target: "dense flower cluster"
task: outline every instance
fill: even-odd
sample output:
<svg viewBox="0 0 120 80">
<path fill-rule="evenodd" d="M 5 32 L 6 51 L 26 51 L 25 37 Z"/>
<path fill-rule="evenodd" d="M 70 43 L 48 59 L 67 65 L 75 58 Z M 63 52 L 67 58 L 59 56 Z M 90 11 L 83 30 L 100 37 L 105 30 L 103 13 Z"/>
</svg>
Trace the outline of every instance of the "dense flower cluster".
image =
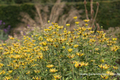
<svg viewBox="0 0 120 80">
<path fill-rule="evenodd" d="M 65 28 L 63 26 L 59 26 L 57 23 L 53 23 L 47 28 L 43 30 L 39 31 L 37 31 L 37 27 L 34 31 L 33 34 L 31 32 L 31 37 L 26 35 L 27 36 L 23 36 L 23 41 L 22 39 L 21 43 L 19 39 L 17 42 L 10 43 L 12 44 L 8 46 L 7 43 L 0 44 L 0 52 L 2 53 L 0 57 L 0 76 L 1 80 L 14 80 L 12 79 L 19 80 L 28 80 L 32 79 L 37 80 L 43 79 L 47 80 L 58 79 L 72 79 L 69 77 L 75 78 L 75 77 L 79 79 L 81 75 L 79 73 L 93 73 L 103 72 L 109 74 L 110 76 L 106 75 L 102 75 L 98 77 L 96 75 L 96 79 L 99 78 L 107 79 L 111 77 L 111 76 L 115 74 L 112 72 L 117 72 L 118 67 L 117 64 L 114 64 L 116 59 L 118 59 L 117 52 L 118 49 L 120 49 L 118 45 L 117 46 L 116 38 L 112 38 L 112 39 L 105 37 L 106 34 L 102 31 L 97 31 L 96 35 L 90 26 L 89 28 L 86 22 L 89 22 L 89 20 L 84 20 L 86 23 L 86 27 L 82 26 L 83 27 L 79 27 L 79 22 L 75 22 L 77 28 L 73 31 L 69 31 Z M 16 39 L 13 37 L 9 37 L 10 41 Z M 92 76 L 87 76 L 89 77 L 83 77 L 86 78 L 92 78 Z M 71 26 L 69 25 L 71 24 L 66 24 L 67 27 Z M 77 20 L 77 17 L 74 17 L 75 20 Z"/>
</svg>

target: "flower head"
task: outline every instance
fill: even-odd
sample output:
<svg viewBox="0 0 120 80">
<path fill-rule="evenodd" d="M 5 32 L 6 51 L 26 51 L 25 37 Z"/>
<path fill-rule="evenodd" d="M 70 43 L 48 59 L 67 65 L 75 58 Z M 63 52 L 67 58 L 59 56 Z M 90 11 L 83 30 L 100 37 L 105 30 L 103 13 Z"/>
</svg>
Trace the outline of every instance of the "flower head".
<svg viewBox="0 0 120 80">
<path fill-rule="evenodd" d="M 84 22 L 89 22 L 89 20 L 87 19 L 85 19 Z"/>
<path fill-rule="evenodd" d="M 63 76 L 58 75 L 53 75 L 55 79 L 59 79 Z"/>
<path fill-rule="evenodd" d="M 76 16 L 72 18 L 74 18 L 76 21 L 77 17 L 78 16 Z"/>
<path fill-rule="evenodd" d="M 46 67 L 51 68 L 55 65 L 49 64 L 51 65 L 47 65 Z"/>
<path fill-rule="evenodd" d="M 70 48 L 69 47 L 68 52 L 72 52 L 72 50 L 74 49 Z"/>
<path fill-rule="evenodd" d="M 108 75 L 102 75 L 100 76 L 104 79 L 108 79 Z"/>
<path fill-rule="evenodd" d="M 52 68 L 51 70 L 50 68 L 50 72 L 56 72 L 59 71 L 54 68 Z"/>
<path fill-rule="evenodd" d="M 71 26 L 69 25 L 71 24 L 66 24 L 67 27 Z"/>
</svg>

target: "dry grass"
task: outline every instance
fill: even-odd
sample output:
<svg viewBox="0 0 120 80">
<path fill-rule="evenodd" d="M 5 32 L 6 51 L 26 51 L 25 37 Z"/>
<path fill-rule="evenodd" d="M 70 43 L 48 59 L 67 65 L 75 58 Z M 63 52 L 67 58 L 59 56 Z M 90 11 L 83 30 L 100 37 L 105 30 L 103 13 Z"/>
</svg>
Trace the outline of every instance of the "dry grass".
<svg viewBox="0 0 120 80">
<path fill-rule="evenodd" d="M 18 36 L 20 37 L 21 36 L 20 32 L 23 31 L 23 33 L 26 32 L 27 29 L 26 28 L 28 23 L 30 25 L 30 29 L 33 29 L 33 26 L 39 26 L 41 30 L 42 29 L 47 27 L 51 24 L 48 24 L 48 20 L 50 20 L 50 22 L 58 23 L 59 24 L 64 26 L 68 23 L 72 24 L 71 25 L 70 30 L 73 29 L 74 26 L 73 25 L 75 24 L 71 23 L 75 21 L 74 20 L 72 17 L 76 16 L 78 17 L 77 21 L 81 22 L 80 24 L 84 23 L 83 22 L 80 18 L 81 17 L 80 13 L 84 12 L 82 10 L 78 10 L 73 7 L 69 10 L 68 14 L 63 14 L 64 9 L 65 5 L 65 2 L 61 2 L 61 0 L 57 0 L 55 4 L 53 6 L 51 11 L 49 10 L 49 6 L 47 5 L 45 6 L 37 4 L 35 6 L 36 10 L 35 14 L 36 14 L 35 20 L 34 20 L 26 13 L 21 12 L 21 13 L 20 15 L 24 18 L 20 21 L 22 21 L 26 24 L 18 24 L 18 27 L 14 29 L 14 33 Z M 50 12 L 50 16 L 49 14 Z M 60 4 L 61 3 L 63 4 Z"/>
</svg>

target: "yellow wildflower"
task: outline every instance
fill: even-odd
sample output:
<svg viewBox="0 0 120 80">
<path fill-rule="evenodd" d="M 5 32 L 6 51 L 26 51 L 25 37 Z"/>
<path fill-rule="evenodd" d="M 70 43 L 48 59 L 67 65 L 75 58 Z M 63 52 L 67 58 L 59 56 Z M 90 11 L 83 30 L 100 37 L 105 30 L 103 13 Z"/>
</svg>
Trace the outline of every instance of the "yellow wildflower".
<svg viewBox="0 0 120 80">
<path fill-rule="evenodd" d="M 104 65 L 100 64 L 102 65 L 97 65 L 101 68 L 104 69 L 108 69 L 110 67 L 106 64 Z"/>
<path fill-rule="evenodd" d="M 76 62 L 75 65 L 76 68 L 82 67 L 84 64 L 84 62 Z"/>
<path fill-rule="evenodd" d="M 39 73 L 41 71 L 38 70 L 34 70 L 35 73 Z"/>
<path fill-rule="evenodd" d="M 104 63 L 104 59 L 103 59 L 100 61 Z"/>
<path fill-rule="evenodd" d="M 85 26 L 88 26 L 88 24 L 85 24 Z"/>
<path fill-rule="evenodd" d="M 77 48 L 79 46 L 76 44 L 75 43 L 74 48 Z"/>
<path fill-rule="evenodd" d="M 55 66 L 51 64 L 52 65 L 48 65 L 45 67 L 51 68 Z"/>
<path fill-rule="evenodd" d="M 59 71 L 54 68 L 49 70 L 51 71 L 49 72 L 56 72 Z"/>
<path fill-rule="evenodd" d="M 70 48 L 69 47 L 68 52 L 72 52 L 72 50 L 74 49 Z"/>
<path fill-rule="evenodd" d="M 69 25 L 71 24 L 66 24 L 67 27 L 71 26 Z"/>
<path fill-rule="evenodd" d="M 55 79 L 59 79 L 63 76 L 58 75 L 53 75 Z"/>
<path fill-rule="evenodd" d="M 29 71 L 25 74 L 30 74 L 30 71 Z"/>
<path fill-rule="evenodd" d="M 100 48 L 95 48 L 95 51 L 98 51 L 99 49 Z"/>
<path fill-rule="evenodd" d="M 83 53 L 75 53 L 79 56 L 83 56 L 85 54 Z"/>
<path fill-rule="evenodd" d="M 113 41 L 116 41 L 118 39 L 116 38 L 112 38 Z"/>
<path fill-rule="evenodd" d="M 72 18 L 74 18 L 76 21 L 77 17 L 78 16 L 76 16 Z"/>
<path fill-rule="evenodd" d="M 50 23 L 50 20 L 48 20 L 48 23 Z"/>
<path fill-rule="evenodd" d="M 88 64 L 89 63 L 84 63 L 84 66 L 87 66 Z"/>
<path fill-rule="evenodd" d="M 114 73 L 110 71 L 105 72 L 109 75 L 114 75 Z"/>
<path fill-rule="evenodd" d="M 78 25 L 79 23 L 80 22 L 76 22 L 74 23 Z"/>
<path fill-rule="evenodd" d="M 63 49 L 65 49 L 65 46 L 62 46 Z"/>
<path fill-rule="evenodd" d="M 85 19 L 84 22 L 89 22 L 89 19 Z"/>
<path fill-rule="evenodd" d="M 11 73 L 14 71 L 12 70 L 7 71 L 10 73 Z"/>
<path fill-rule="evenodd" d="M 90 44 L 91 42 L 95 42 L 97 40 L 91 39 L 89 40 Z"/>
<path fill-rule="evenodd" d="M 68 54 L 68 58 L 72 58 L 76 55 L 72 54 L 73 55 Z"/>
<path fill-rule="evenodd" d="M 108 75 L 103 75 L 105 76 L 101 75 L 102 78 L 104 79 L 108 79 Z"/>
<path fill-rule="evenodd" d="M 118 67 L 117 66 L 113 66 L 113 69 L 118 69 Z"/>
</svg>

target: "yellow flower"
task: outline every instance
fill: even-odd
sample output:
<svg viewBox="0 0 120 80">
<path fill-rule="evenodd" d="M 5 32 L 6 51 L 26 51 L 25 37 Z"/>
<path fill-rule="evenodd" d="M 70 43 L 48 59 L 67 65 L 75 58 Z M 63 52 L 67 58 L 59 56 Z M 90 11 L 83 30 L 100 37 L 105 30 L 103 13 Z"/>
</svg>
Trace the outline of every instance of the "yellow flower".
<svg viewBox="0 0 120 80">
<path fill-rule="evenodd" d="M 2 63 L 0 63 L 0 67 L 1 67 L 5 64 Z"/>
<path fill-rule="evenodd" d="M 65 46 L 62 46 L 63 49 L 65 49 Z"/>
<path fill-rule="evenodd" d="M 4 74 L 5 74 L 5 71 L 3 69 L 1 73 Z"/>
<path fill-rule="evenodd" d="M 43 59 L 43 55 L 42 54 L 36 57 L 38 59 Z"/>
<path fill-rule="evenodd" d="M 85 26 L 88 26 L 88 24 L 85 24 Z"/>
<path fill-rule="evenodd" d="M 35 73 L 39 73 L 41 71 L 38 70 L 34 70 Z"/>
<path fill-rule="evenodd" d="M 90 38 L 89 42 L 95 42 L 97 40 L 91 39 Z"/>
<path fill-rule="evenodd" d="M 93 27 L 90 27 L 86 29 L 90 30 L 93 29 L 91 28 Z"/>
<path fill-rule="evenodd" d="M 68 52 L 72 52 L 72 50 L 74 49 L 70 48 L 69 47 Z"/>
<path fill-rule="evenodd" d="M 54 27 L 57 28 L 58 26 L 58 24 L 55 24 Z"/>
<path fill-rule="evenodd" d="M 7 44 L 3 43 L 3 47 L 4 46 Z"/>
<path fill-rule="evenodd" d="M 45 39 L 49 42 L 53 42 L 53 40 L 54 39 L 50 38 Z"/>
<path fill-rule="evenodd" d="M 10 73 L 12 73 L 12 70 L 7 71 Z"/>
<path fill-rule="evenodd" d="M 68 58 L 72 58 L 76 55 L 72 54 L 73 55 L 68 54 Z"/>
<path fill-rule="evenodd" d="M 54 68 L 49 70 L 51 71 L 49 72 L 56 72 L 59 71 Z"/>
<path fill-rule="evenodd" d="M 48 20 L 48 23 L 50 23 L 50 20 Z"/>
<path fill-rule="evenodd" d="M 71 24 L 66 24 L 67 27 L 71 26 L 69 25 Z"/>
<path fill-rule="evenodd" d="M 111 47 L 111 51 L 115 51 L 114 52 L 118 50 L 114 47 Z"/>
<path fill-rule="evenodd" d="M 3 47 L 0 47 L 0 50 L 3 50 Z"/>
<path fill-rule="evenodd" d="M 43 37 L 41 36 L 37 39 L 40 41 L 44 40 L 43 39 Z"/>
<path fill-rule="evenodd" d="M 78 47 L 77 43 L 75 46 L 74 44 L 74 48 L 77 48 Z"/>
<path fill-rule="evenodd" d="M 118 39 L 116 38 L 112 38 L 113 41 L 116 41 Z"/>
<path fill-rule="evenodd" d="M 78 25 L 79 23 L 80 22 L 76 22 L 74 23 Z"/>
<path fill-rule="evenodd" d="M 74 18 L 76 21 L 77 17 L 78 16 L 76 16 L 72 18 Z"/>
<path fill-rule="evenodd" d="M 30 71 L 29 71 L 25 74 L 30 74 Z"/>
<path fill-rule="evenodd" d="M 89 19 L 85 19 L 84 22 L 89 22 Z"/>
<path fill-rule="evenodd" d="M 9 37 L 12 41 L 14 38 L 10 36 Z"/>
<path fill-rule="evenodd" d="M 12 78 L 11 76 L 7 76 L 4 78 L 4 80 L 8 80 Z"/>
<path fill-rule="evenodd" d="M 60 29 L 64 28 L 62 27 L 64 26 L 60 26 Z"/>
<path fill-rule="evenodd" d="M 75 53 L 79 56 L 83 56 L 85 54 L 83 53 Z"/>
<path fill-rule="evenodd" d="M 118 69 L 118 67 L 117 66 L 113 66 L 114 69 Z"/>
<path fill-rule="evenodd" d="M 88 64 L 89 63 L 84 63 L 84 66 L 87 66 Z"/>
<path fill-rule="evenodd" d="M 48 65 L 45 67 L 51 68 L 55 66 L 51 64 L 52 65 Z"/>
<path fill-rule="evenodd" d="M 95 32 L 94 31 L 90 31 L 91 34 Z"/>
<path fill-rule="evenodd" d="M 114 75 L 114 73 L 110 71 L 105 72 L 109 75 Z"/>
<path fill-rule="evenodd" d="M 59 79 L 63 76 L 58 75 L 53 75 L 55 79 Z"/>
<path fill-rule="evenodd" d="M 42 45 L 45 46 L 47 45 L 47 42 L 42 42 Z"/>
<path fill-rule="evenodd" d="M 103 59 L 100 61 L 104 63 L 104 59 Z"/>
<path fill-rule="evenodd" d="M 104 65 L 100 64 L 102 65 L 97 65 L 101 68 L 104 69 L 108 69 L 110 67 L 106 64 Z"/>
<path fill-rule="evenodd" d="M 75 65 L 76 68 L 82 67 L 84 64 L 84 62 L 76 62 Z"/>
<path fill-rule="evenodd" d="M 98 49 L 100 48 L 95 48 L 96 51 L 100 50 Z"/>
<path fill-rule="evenodd" d="M 34 80 L 39 80 L 39 78 L 37 77 L 33 77 Z"/>
<path fill-rule="evenodd" d="M 101 75 L 102 78 L 104 79 L 108 79 L 108 75 L 103 75 L 105 76 Z"/>
<path fill-rule="evenodd" d="M 90 60 L 91 62 L 95 62 L 95 60 Z"/>
</svg>

